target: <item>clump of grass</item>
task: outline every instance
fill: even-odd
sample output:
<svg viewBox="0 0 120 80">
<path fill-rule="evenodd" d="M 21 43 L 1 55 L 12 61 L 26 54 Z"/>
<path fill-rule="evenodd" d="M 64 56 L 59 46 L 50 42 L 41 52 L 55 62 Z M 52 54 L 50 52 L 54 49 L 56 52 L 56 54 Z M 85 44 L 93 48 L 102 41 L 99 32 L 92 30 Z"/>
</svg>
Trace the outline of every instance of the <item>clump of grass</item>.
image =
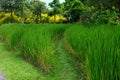
<svg viewBox="0 0 120 80">
<path fill-rule="evenodd" d="M 94 27 L 94 25 L 91 26 L 91 29 L 90 27 L 86 27 L 87 25 L 84 27 L 81 26 L 69 28 L 66 32 L 65 35 L 65 39 L 75 52 L 75 54 L 77 57 L 80 63 L 82 63 L 84 67 L 84 71 L 83 72 L 85 73 L 84 78 L 86 75 L 86 79 L 89 80 L 119 80 L 120 78 L 120 70 L 119 72 L 120 64 L 119 66 L 120 62 L 119 63 L 120 59 L 120 28 L 115 26 L 107 25 L 98 25 L 98 27 Z"/>
<path fill-rule="evenodd" d="M 39 29 L 34 29 L 34 31 L 31 27 L 31 29 L 28 29 L 28 30 L 24 35 L 21 41 L 22 41 L 21 44 L 21 51 L 23 54 L 23 55 L 28 61 L 33 63 L 42 69 L 43 71 L 48 72 L 51 66 L 50 65 L 53 61 L 50 60 L 54 59 L 53 54 L 54 56 L 53 51 L 54 46 L 53 45 L 51 36 L 52 34 L 48 32 L 46 32 L 43 30 L 41 29 L 43 28 Z"/>
</svg>

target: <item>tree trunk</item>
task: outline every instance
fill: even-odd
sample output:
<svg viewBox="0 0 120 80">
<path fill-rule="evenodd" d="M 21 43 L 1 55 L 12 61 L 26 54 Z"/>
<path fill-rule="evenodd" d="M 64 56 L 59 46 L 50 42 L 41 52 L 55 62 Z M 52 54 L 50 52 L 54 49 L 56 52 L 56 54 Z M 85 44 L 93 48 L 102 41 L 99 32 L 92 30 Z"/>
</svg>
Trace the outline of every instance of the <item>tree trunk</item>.
<svg viewBox="0 0 120 80">
<path fill-rule="evenodd" d="M 39 21 L 38 14 L 37 15 L 36 23 L 38 24 Z"/>
<path fill-rule="evenodd" d="M 40 14 L 40 23 L 42 23 L 41 17 L 42 19 L 41 14 L 40 12 Z"/>
<path fill-rule="evenodd" d="M 22 23 L 24 23 L 24 13 L 22 8 Z"/>
<path fill-rule="evenodd" d="M 56 19 L 55 8 L 54 11 L 54 23 L 56 23 Z"/>
<path fill-rule="evenodd" d="M 11 15 L 11 18 L 10 23 L 14 22 L 13 21 L 12 18 L 13 20 L 13 14 L 12 13 L 13 11 L 11 7 L 11 13 L 10 11 Z"/>
<path fill-rule="evenodd" d="M 54 23 L 56 23 L 56 15 L 54 15 Z"/>
<path fill-rule="evenodd" d="M 24 25 L 24 15 L 23 8 L 21 12 L 22 18 L 22 22 Z"/>
<path fill-rule="evenodd" d="M 41 5 L 40 7 L 40 23 L 42 23 L 42 19 L 41 12 Z"/>
<path fill-rule="evenodd" d="M 24 2 L 21 4 L 23 4 L 21 13 L 22 17 L 22 22 L 24 25 Z"/>
</svg>

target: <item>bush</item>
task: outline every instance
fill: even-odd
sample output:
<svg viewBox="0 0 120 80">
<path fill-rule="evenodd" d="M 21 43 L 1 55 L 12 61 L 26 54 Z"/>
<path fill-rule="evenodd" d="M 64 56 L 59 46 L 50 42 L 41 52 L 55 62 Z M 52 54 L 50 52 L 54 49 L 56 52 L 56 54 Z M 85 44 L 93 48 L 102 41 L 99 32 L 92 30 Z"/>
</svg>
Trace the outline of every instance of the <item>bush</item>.
<svg viewBox="0 0 120 80">
<path fill-rule="evenodd" d="M 117 9 L 113 6 L 112 7 L 110 10 L 109 8 L 104 10 L 94 10 L 90 13 L 92 13 L 90 17 L 89 16 L 90 20 L 89 18 L 90 22 L 94 23 L 98 23 L 101 24 L 99 23 L 106 24 L 120 24 L 119 13 Z"/>
<path fill-rule="evenodd" d="M 0 13 L 0 24 L 6 23 L 10 23 L 11 19 L 11 13 Z M 13 23 L 21 23 L 22 21 L 21 17 L 16 16 L 14 13 L 15 12 L 12 13 L 13 15 L 12 19 Z"/>
<path fill-rule="evenodd" d="M 29 24 L 30 23 L 34 23 L 34 17 L 32 16 L 30 16 L 25 19 L 25 23 Z"/>
<path fill-rule="evenodd" d="M 42 14 L 44 13 L 41 14 L 42 18 L 42 22 L 44 23 L 49 21 L 49 17 L 48 14 Z"/>
<path fill-rule="evenodd" d="M 11 13 L 5 13 L 1 12 L 0 15 L 0 24 L 6 23 L 10 23 L 11 21 Z M 41 16 L 41 22 L 43 23 L 49 23 L 47 22 L 51 23 L 54 23 L 54 16 L 48 16 L 48 14 L 44 13 L 42 13 Z M 40 14 L 39 17 L 37 17 L 32 15 L 28 17 L 26 17 L 24 22 L 28 24 L 31 23 L 33 23 L 40 22 Z M 63 23 L 67 21 L 67 19 L 61 15 L 56 15 L 56 23 Z M 13 11 L 12 15 L 13 13 L 12 22 L 15 23 L 22 23 L 22 18 L 15 15 Z M 36 22 L 36 20 L 37 20 L 37 21 Z"/>
<path fill-rule="evenodd" d="M 56 23 L 62 23 L 67 21 L 68 20 L 64 17 L 60 15 L 56 15 Z M 53 16 L 49 17 L 49 21 L 50 23 L 54 23 L 54 14 Z"/>
</svg>

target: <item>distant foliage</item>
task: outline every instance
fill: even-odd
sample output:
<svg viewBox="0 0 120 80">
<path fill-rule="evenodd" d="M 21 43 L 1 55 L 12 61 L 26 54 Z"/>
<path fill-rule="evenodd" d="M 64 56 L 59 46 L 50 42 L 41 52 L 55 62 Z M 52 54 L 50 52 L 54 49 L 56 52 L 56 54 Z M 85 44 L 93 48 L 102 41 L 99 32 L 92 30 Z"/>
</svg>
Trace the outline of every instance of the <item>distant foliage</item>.
<svg viewBox="0 0 120 80">
<path fill-rule="evenodd" d="M 103 23 L 112 24 L 120 24 L 120 20 L 119 22 L 120 18 L 119 20 L 119 15 L 117 11 L 117 9 L 116 11 L 114 6 L 113 5 L 112 10 L 108 9 L 101 11 L 102 10 L 97 10 L 93 11 L 89 20 L 91 20 L 92 23 L 100 23 L 105 24 Z"/>
<path fill-rule="evenodd" d="M 68 21 L 67 20 L 67 19 L 61 15 L 56 15 L 56 23 L 60 23 Z M 54 16 L 50 16 L 52 17 L 49 17 L 49 22 L 52 23 L 54 22 Z"/>
<path fill-rule="evenodd" d="M 22 23 L 45 23 L 52 22 L 53 24 L 53 15 L 54 17 L 54 23 L 57 23 L 64 22 L 65 19 L 61 18 L 63 19 L 58 20 L 58 16 L 56 15 L 60 15 L 63 16 L 67 18 L 65 22 L 81 23 L 88 23 L 105 24 L 112 24 L 116 25 L 120 24 L 120 8 L 119 3 L 120 5 L 120 0 L 101 0 L 65 0 L 65 2 L 61 3 L 60 4 L 60 0 L 52 0 L 49 4 L 50 9 L 46 7 L 46 3 L 41 1 L 42 0 L 1 0 L 0 3 L 0 11 L 3 12 L 10 13 L 14 12 L 15 15 L 22 17 Z M 47 15 L 42 15 L 43 13 L 46 14 L 48 14 L 48 17 L 45 16 Z M 13 23 L 12 19 L 11 18 L 10 22 Z M 0 20 L 2 19 L 2 22 L 5 18 L 4 19 L 0 18 Z M 12 15 L 11 16 L 12 18 Z"/>
<path fill-rule="evenodd" d="M 22 18 L 15 15 L 13 11 L 13 17 L 11 18 L 11 13 L 3 13 L 4 12 L 0 13 L 0 24 L 3 24 L 3 23 L 10 23 L 10 21 L 12 19 L 12 20 L 14 23 L 22 23 Z M 54 22 L 54 16 L 50 16 L 47 14 L 46 13 L 43 13 L 41 14 L 41 21 L 42 23 L 53 23 Z M 37 16 L 35 17 L 31 15 L 31 16 L 28 16 L 27 18 L 25 18 L 25 21 L 24 21 L 25 23 L 29 24 L 29 23 L 36 23 L 36 19 L 38 22 L 40 22 L 40 17 L 38 17 Z M 64 17 L 64 16 L 61 15 L 56 15 L 56 23 L 63 23 L 67 21 L 67 18 Z M 40 14 L 39 14 L 40 15 Z M 36 17 L 37 17 L 37 18 Z"/>
<path fill-rule="evenodd" d="M 0 13 L 0 24 L 6 23 L 10 23 L 10 20 L 13 19 L 11 20 L 15 23 L 21 23 L 22 21 L 21 17 L 16 16 L 13 11 L 13 14 L 12 19 L 11 17 L 11 13 Z"/>
<path fill-rule="evenodd" d="M 65 0 L 64 6 L 65 4 L 64 8 L 65 12 L 64 10 L 64 15 L 68 17 L 71 16 L 72 18 L 72 22 L 87 23 L 97 23 L 102 24 L 100 23 L 105 24 L 120 24 L 120 7 L 118 6 L 120 3 L 120 1 L 118 0 L 113 1 L 109 0 L 106 1 L 102 0 L 97 1 L 99 0 Z"/>
</svg>

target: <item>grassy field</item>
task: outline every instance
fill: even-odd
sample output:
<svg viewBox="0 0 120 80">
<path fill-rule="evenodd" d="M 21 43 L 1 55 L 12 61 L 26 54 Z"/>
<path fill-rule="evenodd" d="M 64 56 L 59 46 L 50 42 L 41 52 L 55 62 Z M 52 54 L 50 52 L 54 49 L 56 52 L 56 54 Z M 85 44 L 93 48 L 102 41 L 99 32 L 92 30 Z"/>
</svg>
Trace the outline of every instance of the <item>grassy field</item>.
<svg viewBox="0 0 120 80">
<path fill-rule="evenodd" d="M 21 60 L 26 61 L 37 67 L 37 69 L 40 69 L 40 74 L 37 76 L 41 76 L 44 78 L 42 79 L 37 79 L 35 78 L 37 74 L 36 72 L 34 76 L 34 77 L 27 80 L 82 80 L 119 80 L 120 78 L 120 30 L 119 26 L 109 25 L 88 24 L 83 24 L 85 25 L 79 24 L 37 24 L 5 24 L 0 27 L 0 37 L 1 41 L 5 42 L 6 45 L 8 49 L 13 50 L 19 52 L 19 58 L 21 58 Z M 11 80 L 13 79 L 9 77 L 10 75 L 5 75 L 8 74 L 10 73 L 3 70 L 5 73 L 4 72 L 5 76 Z M 4 61 L 3 59 L 3 64 L 0 68 L 3 69 L 4 65 Z M 15 67 L 15 68 L 20 70 L 18 71 L 21 72 L 21 69 Z M 4 52 L 0 56 L 5 55 Z M 10 61 L 12 60 L 8 61 L 8 63 L 13 63 Z M 14 60 L 19 61 L 17 57 L 16 59 Z M 8 66 L 7 65 L 6 69 L 10 67 Z M 14 55 L 10 53 L 9 53 L 9 55 Z M 17 63 L 12 64 L 16 65 Z M 22 74 L 17 74 L 20 75 Z M 26 79 L 28 78 L 23 78 Z M 1 52 L 2 53 L 2 49 Z"/>
</svg>

